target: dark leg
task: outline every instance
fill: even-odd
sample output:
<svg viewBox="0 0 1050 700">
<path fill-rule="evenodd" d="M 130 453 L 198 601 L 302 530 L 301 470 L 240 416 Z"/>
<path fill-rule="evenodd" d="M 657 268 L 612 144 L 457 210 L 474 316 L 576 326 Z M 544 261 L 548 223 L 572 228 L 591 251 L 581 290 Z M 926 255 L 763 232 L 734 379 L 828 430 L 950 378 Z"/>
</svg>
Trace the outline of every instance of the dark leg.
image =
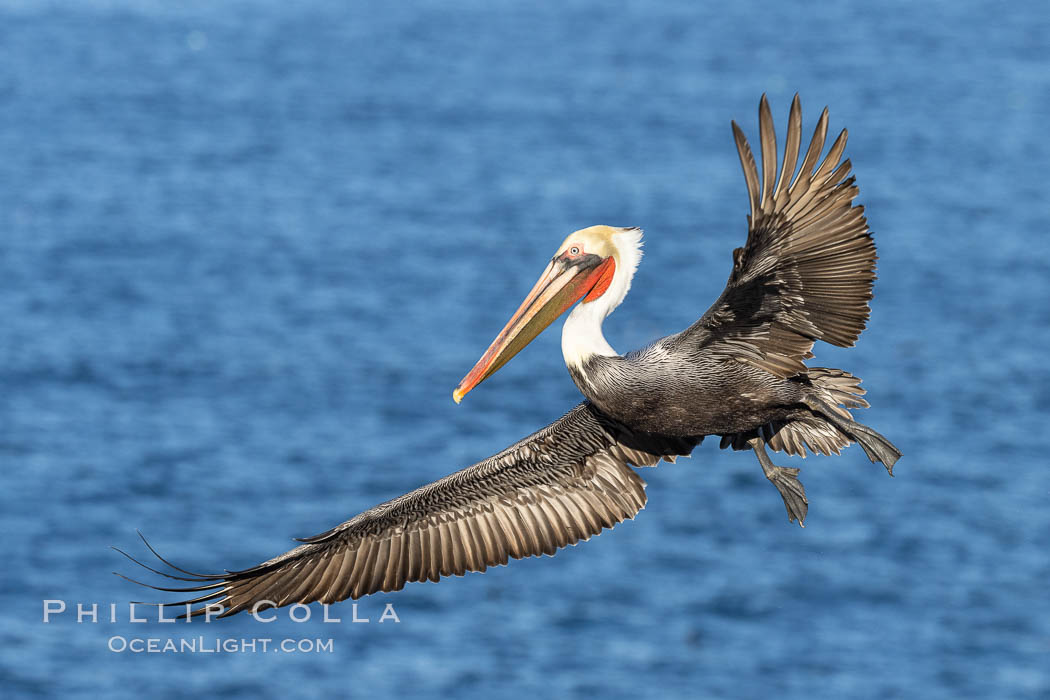
<svg viewBox="0 0 1050 700">
<path fill-rule="evenodd" d="M 765 449 L 765 442 L 760 436 L 747 441 L 755 453 L 766 477 L 778 490 L 783 499 L 790 521 L 798 520 L 800 526 L 804 528 L 804 520 L 808 511 L 808 503 L 803 486 L 797 477 L 799 469 L 776 466 L 771 461 Z"/>
<path fill-rule="evenodd" d="M 841 417 L 832 409 L 814 397 L 805 397 L 804 402 L 814 410 L 820 413 L 822 417 L 830 422 L 852 440 L 860 444 L 870 461 L 874 463 L 882 462 L 890 475 L 893 476 L 893 466 L 902 455 L 900 451 L 886 438 L 874 430 L 862 424 Z"/>
</svg>

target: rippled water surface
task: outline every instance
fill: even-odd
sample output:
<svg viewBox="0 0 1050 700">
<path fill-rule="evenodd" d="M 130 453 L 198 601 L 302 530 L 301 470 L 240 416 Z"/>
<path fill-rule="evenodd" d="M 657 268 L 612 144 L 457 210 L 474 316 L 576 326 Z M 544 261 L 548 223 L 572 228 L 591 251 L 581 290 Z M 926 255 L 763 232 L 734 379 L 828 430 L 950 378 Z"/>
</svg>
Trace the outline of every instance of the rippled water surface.
<svg viewBox="0 0 1050 700">
<path fill-rule="evenodd" d="M 1045 191 L 1050 105 L 1050 15 L 1043 4 L 960 2 L 811 5 L 576 0 L 542 5 L 481 2 L 2 2 L 0 13 L 0 516 L 4 541 L 0 667 L 6 695 L 162 696 L 221 692 L 232 696 L 452 694 L 458 697 L 1047 697 L 1050 693 L 1050 466 L 1046 457 L 1050 329 L 1050 209 Z M 570 230 L 597 223 L 644 226 L 647 252 L 627 301 L 605 325 L 612 344 L 623 351 L 689 325 L 719 293 L 745 231 L 746 193 L 728 128 L 732 117 L 754 135 L 757 98 L 767 91 L 781 128 L 793 93 L 801 92 L 807 130 L 827 103 L 833 129 L 849 126 L 851 157 L 881 256 L 871 325 L 855 350 L 818 347 L 817 361 L 862 375 L 873 407 L 861 416 L 905 452 L 892 480 L 857 449 L 800 463 L 812 506 L 805 530 L 792 526 L 752 457 L 704 444 L 691 459 L 645 471 L 650 505 L 639 517 L 580 547 L 467 577 L 361 600 L 355 625 L 349 604 L 332 608 L 343 623 L 240 620 L 193 626 L 130 622 L 124 603 L 144 593 L 109 573 L 132 569 L 109 545 L 145 554 L 136 527 L 179 564 L 196 571 L 250 566 L 368 507 L 493 453 L 557 417 L 578 400 L 552 330 L 457 407 L 449 396 Z M 112 653 L 112 638 L 332 639 L 332 653 Z M 76 603 L 100 603 L 99 623 L 75 623 Z M 68 600 L 68 612 L 43 625 L 43 599 Z M 393 603 L 401 622 L 377 623 L 386 603 Z"/>
</svg>

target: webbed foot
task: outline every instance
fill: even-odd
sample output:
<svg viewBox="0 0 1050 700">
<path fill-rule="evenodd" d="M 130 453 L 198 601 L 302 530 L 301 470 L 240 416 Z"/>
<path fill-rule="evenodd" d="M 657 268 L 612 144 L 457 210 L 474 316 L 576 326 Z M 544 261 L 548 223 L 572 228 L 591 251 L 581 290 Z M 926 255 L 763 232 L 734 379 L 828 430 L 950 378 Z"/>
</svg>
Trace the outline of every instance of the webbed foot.
<svg viewBox="0 0 1050 700">
<path fill-rule="evenodd" d="M 749 442 L 757 457 L 767 479 L 776 487 L 782 498 L 789 517 L 790 522 L 798 521 L 800 526 L 804 528 L 804 520 L 808 512 L 808 503 L 803 485 L 798 479 L 799 469 L 795 468 L 781 467 L 773 464 L 765 450 L 765 442 L 760 438 L 754 438 Z"/>
<path fill-rule="evenodd" d="M 804 527 L 804 520 L 808 511 L 808 501 L 806 497 L 804 487 L 797 477 L 800 469 L 775 466 L 765 474 L 767 478 L 777 488 L 783 500 L 791 522 L 798 520 L 800 526 Z"/>
</svg>

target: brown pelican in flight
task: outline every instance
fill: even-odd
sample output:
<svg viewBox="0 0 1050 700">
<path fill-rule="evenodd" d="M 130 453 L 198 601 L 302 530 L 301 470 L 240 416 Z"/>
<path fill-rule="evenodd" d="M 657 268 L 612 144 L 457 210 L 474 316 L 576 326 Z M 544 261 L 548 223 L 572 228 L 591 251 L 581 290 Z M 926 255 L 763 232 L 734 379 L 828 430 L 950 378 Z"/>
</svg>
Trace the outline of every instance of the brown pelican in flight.
<svg viewBox="0 0 1050 700">
<path fill-rule="evenodd" d="M 552 424 L 486 460 L 368 510 L 256 567 L 210 575 L 156 572 L 194 585 L 157 589 L 195 594 L 190 600 L 165 605 L 196 605 L 191 614 L 203 614 L 207 605 L 223 614 L 295 603 L 332 602 L 401 588 L 409 581 L 426 581 L 508 563 L 508 559 L 551 554 L 636 515 L 646 504 L 644 483 L 634 469 L 689 454 L 707 435 L 720 435 L 722 447 L 753 451 L 765 476 L 781 494 L 790 519 L 803 523 L 809 505 L 796 469 L 773 465 L 766 448 L 795 455 L 835 453 L 855 441 L 871 460 L 891 469 L 901 453 L 881 434 L 853 420 L 849 409 L 866 407 L 859 379 L 843 370 L 807 366 L 815 340 L 851 347 L 866 325 L 874 278 L 876 251 L 861 207 L 852 203 L 858 192 L 844 155 L 845 129 L 821 161 L 829 116 L 825 108 L 806 153 L 801 152 L 801 109 L 797 95 L 790 109 L 783 162 L 779 166 L 772 116 L 764 95 L 759 110 L 761 173 L 740 127 L 731 124 L 751 203 L 746 244 L 732 253 L 732 269 L 723 293 L 698 321 L 683 331 L 621 356 L 602 335 L 602 322 L 624 300 L 641 257 L 641 230 L 597 225 L 574 232 L 559 247 L 523 303 L 452 395 L 457 402 L 500 368 L 564 312 L 571 310 L 563 327 L 562 350 L 570 375 L 586 399 Z"/>
</svg>

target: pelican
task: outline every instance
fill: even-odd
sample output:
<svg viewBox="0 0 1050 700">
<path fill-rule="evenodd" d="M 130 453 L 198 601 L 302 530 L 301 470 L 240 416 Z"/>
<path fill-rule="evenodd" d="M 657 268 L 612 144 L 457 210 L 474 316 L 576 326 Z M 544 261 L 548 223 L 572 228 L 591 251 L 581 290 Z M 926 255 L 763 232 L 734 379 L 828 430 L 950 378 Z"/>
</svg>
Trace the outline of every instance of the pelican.
<svg viewBox="0 0 1050 700">
<path fill-rule="evenodd" d="M 603 336 L 602 323 L 624 300 L 642 256 L 641 229 L 592 225 L 566 237 L 521 305 L 452 394 L 457 404 L 570 308 L 562 333 L 562 350 L 569 374 L 585 399 L 558 420 L 486 460 L 372 508 L 270 560 L 248 569 L 200 575 L 176 568 L 145 543 L 174 573 L 144 567 L 192 586 L 150 587 L 194 596 L 168 605 L 186 606 L 186 614 L 226 616 L 242 611 L 318 601 L 330 603 L 485 568 L 528 556 L 548 555 L 633 517 L 646 505 L 645 484 L 634 469 L 687 455 L 707 436 L 720 436 L 722 447 L 753 451 L 764 474 L 781 495 L 791 522 L 804 523 L 809 504 L 797 469 L 773 465 L 766 449 L 793 455 L 836 454 L 855 441 L 873 463 L 881 462 L 890 473 L 901 452 L 877 431 L 854 421 L 850 409 L 867 407 L 858 378 L 843 370 L 806 366 L 816 340 L 851 347 L 867 325 L 877 253 L 861 207 L 852 203 L 858 192 L 848 159 L 842 160 L 847 134 L 844 129 L 821 161 L 828 128 L 828 109 L 823 111 L 805 155 L 801 150 L 801 106 L 796 94 L 790 109 L 783 162 L 779 164 L 772 116 L 765 95 L 759 105 L 761 174 L 740 126 L 731 124 L 745 178 L 750 209 L 746 244 L 734 252 L 726 289 L 700 319 L 683 331 L 621 356 Z"/>
</svg>

